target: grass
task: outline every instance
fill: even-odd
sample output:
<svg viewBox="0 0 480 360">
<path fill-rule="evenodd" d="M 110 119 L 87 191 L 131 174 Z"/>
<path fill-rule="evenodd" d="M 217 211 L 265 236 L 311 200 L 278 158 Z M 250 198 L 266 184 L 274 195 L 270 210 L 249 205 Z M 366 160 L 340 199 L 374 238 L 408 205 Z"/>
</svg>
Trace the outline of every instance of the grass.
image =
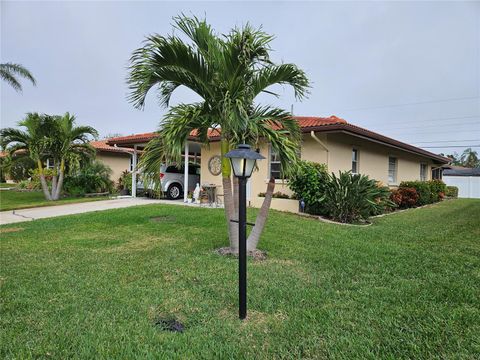
<svg viewBox="0 0 480 360">
<path fill-rule="evenodd" d="M 9 188 L 17 186 L 15 185 L 17 184 L 4 183 L 0 183 L 0 188 Z"/>
<path fill-rule="evenodd" d="M 98 197 L 80 198 L 78 197 L 62 198 L 56 201 L 46 201 L 42 191 L 21 192 L 19 191 L 5 190 L 0 192 L 0 211 L 5 211 L 9 210 L 22 209 L 36 207 L 59 205 L 70 203 L 76 203 L 100 200 L 104 200 L 108 197 Z"/>
<path fill-rule="evenodd" d="M 475 359 L 480 352 L 480 200 L 452 200 L 428 207 L 404 212 L 377 219 L 369 227 L 351 227 L 328 224 L 272 210 L 260 246 L 269 253 L 267 261 L 249 261 L 249 319 L 242 323 L 237 318 L 237 259 L 218 256 L 213 250 L 227 244 L 223 211 L 219 210 L 163 205 L 152 205 L 29 222 L 1 227 L 1 325 L 0 357 L 5 358 L 151 358 L 207 359 L 221 358 L 270 359 L 274 358 L 443 359 Z M 185 325 L 185 333 L 164 332 L 153 325 L 161 316 L 175 318 Z"/>
</svg>

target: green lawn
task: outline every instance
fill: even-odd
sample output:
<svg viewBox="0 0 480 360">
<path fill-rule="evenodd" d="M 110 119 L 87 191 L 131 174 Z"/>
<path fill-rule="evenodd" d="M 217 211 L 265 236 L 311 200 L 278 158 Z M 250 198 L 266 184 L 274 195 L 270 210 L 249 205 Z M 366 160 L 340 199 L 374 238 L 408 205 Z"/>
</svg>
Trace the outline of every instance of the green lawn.
<svg viewBox="0 0 480 360">
<path fill-rule="evenodd" d="M 368 227 L 352 227 L 328 224 L 284 213 L 271 212 L 260 247 L 268 252 L 267 261 L 249 261 L 249 319 L 242 323 L 237 318 L 237 259 L 218 256 L 213 250 L 227 244 L 223 212 L 219 210 L 162 205 L 152 205 L 28 222 L 1 227 L 1 325 L 0 357 L 7 358 L 199 359 L 230 358 L 269 359 L 277 358 L 408 359 L 478 359 L 480 352 L 480 200 L 454 200 L 377 219 Z M 164 332 L 155 327 L 154 322 L 160 316 L 172 316 L 184 323 L 185 333 Z"/>
<path fill-rule="evenodd" d="M 15 185 L 17 184 L 4 183 L 0 183 L 0 188 L 9 188 L 17 186 Z"/>
<path fill-rule="evenodd" d="M 65 198 L 55 201 L 46 201 L 42 191 L 24 192 L 9 190 L 0 191 L 0 211 L 37 207 L 44 206 L 61 205 L 67 203 L 93 201 L 106 199 L 106 197 L 99 197 L 81 198 L 75 197 L 69 198 Z"/>
</svg>

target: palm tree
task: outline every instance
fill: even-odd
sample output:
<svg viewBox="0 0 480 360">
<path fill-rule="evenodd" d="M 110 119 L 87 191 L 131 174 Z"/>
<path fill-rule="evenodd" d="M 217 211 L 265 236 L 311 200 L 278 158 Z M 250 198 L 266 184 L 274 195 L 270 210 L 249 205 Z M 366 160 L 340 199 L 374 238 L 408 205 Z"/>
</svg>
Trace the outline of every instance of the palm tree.
<svg viewBox="0 0 480 360">
<path fill-rule="evenodd" d="M 66 159 L 73 154 L 79 154 L 83 156 L 93 156 L 95 153 L 94 149 L 88 144 L 88 135 L 97 136 L 96 130 L 90 127 L 86 126 L 75 127 L 75 116 L 70 116 L 68 112 L 63 116 L 53 116 L 35 113 L 29 113 L 18 125 L 25 128 L 25 130 L 21 130 L 13 128 L 7 128 L 0 130 L 0 145 L 10 154 L 16 154 L 30 157 L 36 164 L 39 174 L 42 189 L 47 200 L 58 200 L 62 189 Z M 50 191 L 45 175 L 44 163 L 48 159 L 53 160 L 55 168 Z M 18 155 L 13 158 L 19 158 Z"/>
<path fill-rule="evenodd" d="M 287 111 L 270 106 L 261 106 L 255 103 L 256 96 L 263 93 L 279 96 L 267 88 L 273 85 L 290 85 L 299 100 L 307 94 L 308 81 L 303 71 L 292 64 L 275 64 L 269 59 L 270 45 L 273 37 L 249 25 L 231 30 L 228 34 L 219 37 L 204 20 L 182 16 L 174 18 L 175 28 L 186 37 L 186 42 L 176 35 L 163 36 L 155 35 L 147 37 L 144 46 L 133 52 L 128 81 L 131 92 L 129 99 L 136 108 L 144 108 L 147 93 L 155 86 L 158 90 L 158 95 L 161 105 L 168 107 L 172 95 L 178 87 L 183 86 L 193 91 L 201 98 L 200 102 L 172 106 L 164 117 L 156 138 L 149 143 L 139 165 L 145 170 L 145 179 L 158 180 L 158 170 L 161 163 L 180 162 L 184 145 L 191 132 L 195 130 L 199 141 L 205 145 L 209 143 L 208 130 L 217 129 L 221 134 L 222 178 L 226 216 L 229 229 L 230 246 L 232 251 L 238 251 L 238 225 L 228 220 L 236 218 L 238 194 L 238 182 L 233 178 L 233 187 L 229 161 L 223 156 L 238 144 L 247 143 L 256 147 L 262 141 L 268 141 L 274 150 L 279 153 L 285 174 L 296 161 L 300 138 L 300 131 L 297 123 Z M 275 183 L 271 181 L 255 226 L 248 240 L 249 250 L 255 249 L 266 219 Z"/>
<path fill-rule="evenodd" d="M 71 115 L 67 112 L 62 116 L 57 116 L 56 139 L 54 143 L 53 159 L 56 166 L 58 177 L 54 176 L 52 182 L 52 200 L 58 200 L 62 189 L 65 172 L 66 161 L 74 156 L 82 158 L 93 158 L 95 155 L 95 150 L 89 143 L 89 136 L 98 137 L 98 133 L 93 127 L 87 126 L 75 126 L 75 116 Z"/>
<path fill-rule="evenodd" d="M 33 85 L 36 85 L 36 80 L 32 75 L 26 68 L 19 64 L 9 63 L 0 64 L 0 78 L 10 84 L 16 91 L 21 92 L 22 90 L 22 86 L 16 76 L 20 76 L 29 80 L 30 80 Z"/>
<path fill-rule="evenodd" d="M 480 161 L 478 157 L 478 153 L 471 148 L 467 148 L 462 154 L 460 158 L 462 165 L 469 168 L 476 168 L 480 167 Z"/>
</svg>

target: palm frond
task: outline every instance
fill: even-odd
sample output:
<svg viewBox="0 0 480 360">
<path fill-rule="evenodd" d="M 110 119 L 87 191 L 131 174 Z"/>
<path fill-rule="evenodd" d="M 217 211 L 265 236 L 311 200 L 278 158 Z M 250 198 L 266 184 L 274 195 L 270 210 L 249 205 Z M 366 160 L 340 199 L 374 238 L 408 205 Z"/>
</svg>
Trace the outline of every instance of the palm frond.
<svg viewBox="0 0 480 360">
<path fill-rule="evenodd" d="M 186 86 L 203 98 L 207 97 L 210 93 L 209 84 L 211 77 L 208 66 L 200 52 L 183 42 L 178 38 L 174 36 L 165 37 L 158 35 L 152 35 L 147 38 L 143 47 L 134 51 L 130 60 L 131 64 L 129 68 L 129 76 L 127 80 L 131 92 L 128 98 L 137 108 L 142 108 L 144 105 L 145 98 L 150 89 L 155 85 L 159 86 L 159 97 L 161 105 L 168 106 L 171 95 L 178 85 Z"/>
<path fill-rule="evenodd" d="M 297 99 L 302 99 L 308 94 L 309 82 L 304 72 L 295 65 L 291 64 L 282 64 L 280 65 L 273 65 L 262 68 L 253 76 L 251 85 L 253 89 L 252 91 L 254 97 L 262 92 L 273 93 L 266 90 L 269 87 L 276 84 L 283 85 L 288 85 L 293 88 Z"/>
<path fill-rule="evenodd" d="M 8 83 L 17 91 L 22 91 L 22 85 L 18 80 L 16 76 L 20 76 L 30 81 L 34 85 L 36 85 L 36 80 L 32 75 L 26 68 L 19 64 L 9 63 L 0 64 L 0 78 Z"/>
</svg>

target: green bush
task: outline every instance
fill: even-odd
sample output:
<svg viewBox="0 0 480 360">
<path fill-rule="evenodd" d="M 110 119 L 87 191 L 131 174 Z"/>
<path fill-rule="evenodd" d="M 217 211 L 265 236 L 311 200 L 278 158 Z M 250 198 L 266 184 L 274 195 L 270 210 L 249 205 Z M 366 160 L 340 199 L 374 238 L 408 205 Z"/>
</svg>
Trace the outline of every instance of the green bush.
<svg viewBox="0 0 480 360">
<path fill-rule="evenodd" d="M 424 181 L 404 181 L 402 182 L 401 182 L 399 187 L 402 188 L 413 188 L 416 190 L 419 197 L 418 202 L 417 200 L 417 205 L 420 206 L 432 203 L 435 200 L 433 200 L 431 191 L 429 183 Z"/>
<path fill-rule="evenodd" d="M 293 191 L 295 199 L 303 199 L 306 206 L 305 210 L 307 213 L 321 215 L 326 215 L 326 211 L 322 204 L 322 200 L 324 196 L 326 187 L 329 181 L 329 176 L 326 165 L 307 161 L 300 161 L 296 169 L 290 177 L 288 184 L 289 188 Z"/>
<path fill-rule="evenodd" d="M 127 189 L 131 195 L 132 189 L 132 175 L 129 171 L 125 170 L 121 175 L 119 179 L 118 178 L 117 188 L 119 191 Z"/>
<path fill-rule="evenodd" d="M 428 183 L 430 187 L 432 201 L 435 202 L 441 201 L 445 195 L 446 191 L 446 187 L 445 183 L 441 180 L 437 179 L 432 180 L 428 181 Z"/>
<path fill-rule="evenodd" d="M 290 196 L 279 191 L 272 193 L 272 198 L 289 199 L 290 199 Z M 266 193 L 264 192 L 262 192 L 257 195 L 260 197 L 265 197 L 266 195 Z"/>
<path fill-rule="evenodd" d="M 446 185 L 440 180 L 431 180 L 429 181 L 405 181 L 401 183 L 399 188 L 415 188 L 419 196 L 418 200 L 417 205 L 420 206 L 433 203 L 442 200 L 445 195 L 446 189 Z"/>
<path fill-rule="evenodd" d="M 383 186 L 379 186 L 375 180 L 371 179 L 367 176 L 358 174 L 353 174 L 349 171 L 345 172 L 339 172 L 338 178 L 333 172 L 325 189 L 323 204 L 329 216 L 335 220 L 344 223 L 352 223 L 367 219 L 371 216 L 383 213 L 387 207 L 393 207 L 396 205 L 389 199 L 390 193 L 388 188 Z"/>
<path fill-rule="evenodd" d="M 454 186 L 446 186 L 445 196 L 449 197 L 450 198 L 457 198 L 458 196 L 458 187 Z"/>
<path fill-rule="evenodd" d="M 111 192 L 113 188 L 113 183 L 110 179 L 111 169 L 107 166 L 100 162 L 95 161 L 86 166 L 77 174 L 67 176 L 64 181 L 63 191 L 73 196 L 82 196 L 87 193 Z"/>
</svg>

